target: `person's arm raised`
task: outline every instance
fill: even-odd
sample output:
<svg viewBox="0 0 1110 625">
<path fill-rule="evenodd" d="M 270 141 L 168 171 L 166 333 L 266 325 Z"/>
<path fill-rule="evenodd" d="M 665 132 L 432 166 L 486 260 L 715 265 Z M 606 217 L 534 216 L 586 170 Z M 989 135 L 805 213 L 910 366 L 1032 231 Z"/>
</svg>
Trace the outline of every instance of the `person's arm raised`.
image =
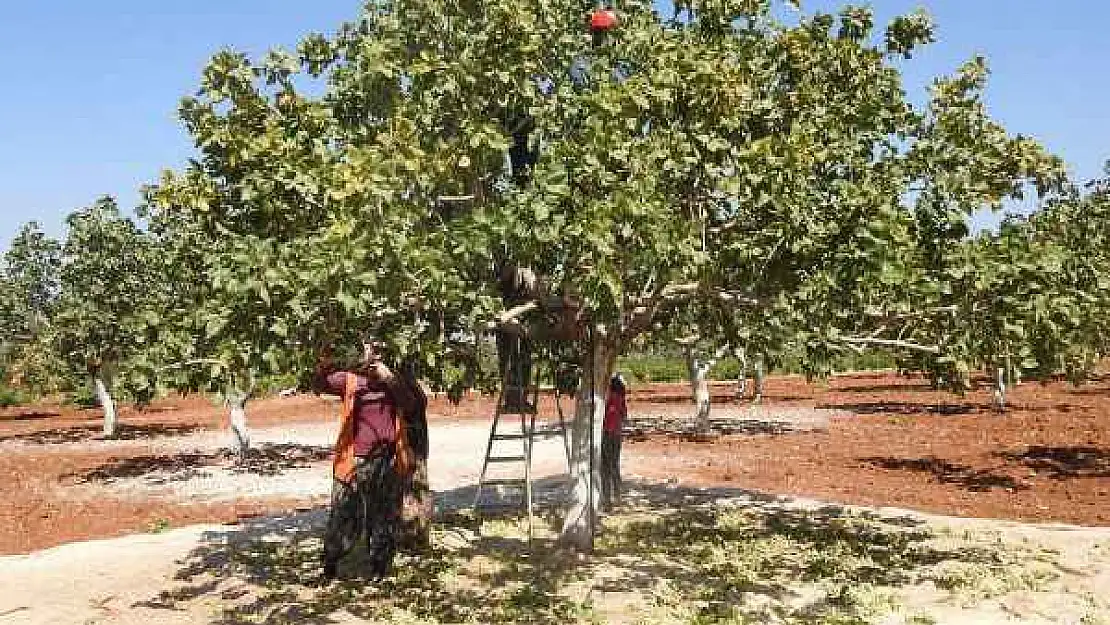
<svg viewBox="0 0 1110 625">
<path fill-rule="evenodd" d="M 370 379 L 387 385 L 397 408 L 405 415 L 411 414 L 417 403 L 417 399 L 410 388 L 405 384 L 387 367 L 378 361 L 367 370 L 367 375 Z"/>
</svg>

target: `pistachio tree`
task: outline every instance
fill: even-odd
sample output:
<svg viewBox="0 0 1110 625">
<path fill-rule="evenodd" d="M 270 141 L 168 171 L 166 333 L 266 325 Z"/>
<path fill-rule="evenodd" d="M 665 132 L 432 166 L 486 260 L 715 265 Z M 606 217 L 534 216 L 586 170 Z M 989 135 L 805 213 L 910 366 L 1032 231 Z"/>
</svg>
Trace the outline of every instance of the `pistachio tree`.
<svg viewBox="0 0 1110 625">
<path fill-rule="evenodd" d="M 44 233 L 35 221 L 23 226 L 0 261 L 0 357 L 6 381 L 17 386 L 32 387 L 43 390 L 56 382 L 56 359 L 52 358 L 49 338 L 50 320 L 58 290 L 58 276 L 60 261 L 60 244 Z"/>
<path fill-rule="evenodd" d="M 105 196 L 89 207 L 72 213 L 66 220 L 67 233 L 61 252 L 58 295 L 50 321 L 55 348 L 67 376 L 75 382 L 82 379 L 91 380 L 104 414 L 103 435 L 110 438 L 118 433 L 118 420 L 112 392 L 117 385 L 128 388 L 138 400 L 150 399 L 152 391 L 140 369 L 132 371 L 133 359 L 143 359 L 161 321 L 155 304 L 165 284 L 158 269 L 164 258 L 151 240 L 132 219 L 121 214 L 115 201 Z"/>
<path fill-rule="evenodd" d="M 876 30 L 870 11 L 855 6 L 782 24 L 771 1 L 679 2 L 666 17 L 645 1 L 621 3 L 615 29 L 588 31 L 589 6 L 567 0 L 468 2 L 401 0 L 368 3 L 362 15 L 332 36 L 311 35 L 293 52 L 276 50 L 257 62 L 230 50 L 217 54 L 204 72 L 200 90 L 180 107 L 199 154 L 184 171 L 168 173 L 150 191 L 150 215 L 203 243 L 194 260 L 206 293 L 198 311 L 212 365 L 197 372 L 213 381 L 262 372 L 310 371 L 320 346 L 354 344 L 370 335 L 387 342 L 390 359 L 412 363 L 435 385 L 458 387 L 475 379 L 476 344 L 487 325 L 559 340 L 579 354 L 582 377 L 572 432 L 572 501 L 562 533 L 568 545 L 591 546 L 598 501 L 593 487 L 605 392 L 617 355 L 638 337 L 652 334 L 670 311 L 715 307 L 729 311 L 728 322 L 699 329 L 706 340 L 747 329 L 745 337 L 769 351 L 790 341 L 802 346 L 811 370 L 823 370 L 837 349 L 885 346 L 929 351 L 929 346 L 890 337 L 880 319 L 909 313 L 943 263 L 925 258 L 931 242 L 951 240 L 970 212 L 1016 194 L 1029 181 L 1042 183 L 1062 168 L 1034 142 L 1007 134 L 981 107 L 983 72 L 977 62 L 937 84 L 933 100 L 920 111 L 908 102 L 895 62 L 935 37 L 928 17 L 910 14 Z M 505 267 L 526 268 L 538 278 L 531 296 L 504 310 L 497 283 Z"/>
<path fill-rule="evenodd" d="M 1053 308 L 1058 314 L 1054 316 L 1044 314 L 1049 304 L 1042 299 L 1041 305 L 1034 308 L 1034 320 L 1039 327 L 1032 327 L 1029 335 L 1035 338 L 1033 354 L 1036 364 L 1034 372 L 1042 375 L 1061 371 L 1074 381 L 1085 377 L 1110 350 L 1110 223 L 1110 163 L 1103 177 L 1089 182 L 1082 188 L 1072 188 L 1050 202 L 1029 219 L 1040 244 L 1053 246 L 1056 274 L 1051 281 L 1056 292 L 1064 295 L 1067 306 Z"/>
</svg>

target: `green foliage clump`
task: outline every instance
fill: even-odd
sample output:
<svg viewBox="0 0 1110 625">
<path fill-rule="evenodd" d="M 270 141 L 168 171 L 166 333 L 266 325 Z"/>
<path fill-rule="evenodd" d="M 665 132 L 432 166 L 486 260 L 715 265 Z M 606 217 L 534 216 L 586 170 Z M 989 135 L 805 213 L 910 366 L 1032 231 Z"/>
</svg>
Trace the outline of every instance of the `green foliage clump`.
<svg viewBox="0 0 1110 625">
<path fill-rule="evenodd" d="M 676 382 L 687 380 L 689 376 L 685 365 L 680 358 L 670 356 L 648 355 L 634 355 L 618 359 L 617 370 L 626 376 L 631 383 Z"/>
<path fill-rule="evenodd" d="M 689 380 L 689 371 L 682 357 L 676 355 L 635 354 L 619 358 L 616 369 L 624 374 L 630 382 L 643 383 L 675 383 Z M 894 369 L 896 359 L 888 352 L 866 352 L 862 354 L 846 354 L 832 359 L 830 367 L 832 372 L 844 372 Z M 737 380 L 742 370 L 742 361 L 734 356 L 718 360 L 708 373 L 711 380 Z M 769 369 L 768 374 L 791 375 L 805 374 L 804 357 L 788 353 L 777 360 Z M 745 375 L 749 378 L 754 374 L 750 360 Z"/>
<path fill-rule="evenodd" d="M 4 408 L 23 405 L 27 403 L 29 399 L 25 393 L 17 389 L 6 386 L 0 386 L 0 408 Z"/>
<path fill-rule="evenodd" d="M 94 408 L 99 405 L 99 401 L 91 384 L 86 383 L 78 386 L 70 393 L 66 397 L 67 402 L 75 406 L 83 408 Z"/>
</svg>

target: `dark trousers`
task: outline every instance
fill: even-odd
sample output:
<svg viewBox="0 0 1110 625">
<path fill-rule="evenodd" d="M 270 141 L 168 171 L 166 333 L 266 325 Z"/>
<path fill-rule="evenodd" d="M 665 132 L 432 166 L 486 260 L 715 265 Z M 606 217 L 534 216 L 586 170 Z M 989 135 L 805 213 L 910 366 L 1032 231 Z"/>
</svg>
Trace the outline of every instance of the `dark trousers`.
<svg viewBox="0 0 1110 625">
<path fill-rule="evenodd" d="M 401 504 L 401 483 L 393 467 L 394 449 L 390 446 L 380 448 L 372 455 L 358 458 L 354 481 L 350 485 L 336 480 L 333 485 L 332 504 L 324 542 L 324 564 L 326 576 L 334 576 L 338 562 L 349 553 L 365 532 L 372 574 L 378 578 L 388 574 L 397 546 Z"/>
<path fill-rule="evenodd" d="M 620 460 L 622 440 L 620 433 L 603 432 L 601 447 L 600 472 L 602 504 L 609 508 L 620 499 L 622 490 L 620 470 Z"/>
</svg>

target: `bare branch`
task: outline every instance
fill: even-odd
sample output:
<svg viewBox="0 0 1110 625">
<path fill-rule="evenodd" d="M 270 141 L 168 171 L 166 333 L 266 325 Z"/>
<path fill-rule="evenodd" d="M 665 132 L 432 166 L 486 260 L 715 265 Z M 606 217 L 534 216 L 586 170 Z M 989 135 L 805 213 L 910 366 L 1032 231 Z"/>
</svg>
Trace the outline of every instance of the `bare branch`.
<svg viewBox="0 0 1110 625">
<path fill-rule="evenodd" d="M 196 360 L 191 360 L 164 366 L 156 369 L 158 373 L 174 370 L 181 369 L 193 366 L 204 365 L 216 365 L 227 366 L 225 362 L 215 359 L 194 359 Z"/>
<path fill-rule="evenodd" d="M 716 294 L 718 298 L 725 302 L 740 305 L 752 307 L 757 307 L 763 305 L 763 301 L 753 297 L 736 293 L 720 292 Z"/>
<path fill-rule="evenodd" d="M 678 344 L 687 347 L 691 346 L 701 339 L 700 335 L 695 334 L 684 337 L 678 338 L 674 341 Z"/>
<path fill-rule="evenodd" d="M 492 330 L 500 328 L 506 329 L 511 326 L 515 325 L 520 326 L 518 318 L 530 312 L 537 310 L 539 306 L 538 302 L 532 301 L 514 307 L 502 312 L 495 316 L 494 320 L 487 323 L 487 329 Z"/>
<path fill-rule="evenodd" d="M 659 293 L 659 297 L 664 300 L 671 300 L 692 295 L 696 293 L 700 288 L 700 284 L 695 282 L 685 284 L 669 285 L 663 288 Z"/>
<path fill-rule="evenodd" d="M 459 203 L 471 201 L 475 200 L 475 195 L 471 194 L 470 195 L 448 196 L 439 196 L 437 199 L 438 202 L 445 203 Z"/>
<path fill-rule="evenodd" d="M 851 345 L 860 345 L 886 347 L 898 348 L 924 352 L 934 354 L 938 354 L 942 351 L 939 346 L 931 346 L 900 340 L 883 339 L 871 337 L 843 337 L 841 340 Z"/>
<path fill-rule="evenodd" d="M 505 323 L 517 319 L 522 316 L 539 308 L 539 304 L 537 302 L 533 301 L 516 306 L 501 313 L 496 316 L 496 320 L 501 323 Z"/>
<path fill-rule="evenodd" d="M 904 313 L 895 313 L 884 311 L 877 311 L 865 313 L 868 317 L 879 318 L 885 320 L 892 320 L 913 319 L 922 317 L 933 314 L 939 314 L 943 313 L 954 314 L 959 310 L 957 306 L 951 305 L 925 309 L 924 310 Z"/>
<path fill-rule="evenodd" d="M 709 228 L 708 231 L 711 234 L 716 235 L 729 230 L 737 226 L 739 222 L 734 219 L 723 223 L 717 226 Z"/>
</svg>

